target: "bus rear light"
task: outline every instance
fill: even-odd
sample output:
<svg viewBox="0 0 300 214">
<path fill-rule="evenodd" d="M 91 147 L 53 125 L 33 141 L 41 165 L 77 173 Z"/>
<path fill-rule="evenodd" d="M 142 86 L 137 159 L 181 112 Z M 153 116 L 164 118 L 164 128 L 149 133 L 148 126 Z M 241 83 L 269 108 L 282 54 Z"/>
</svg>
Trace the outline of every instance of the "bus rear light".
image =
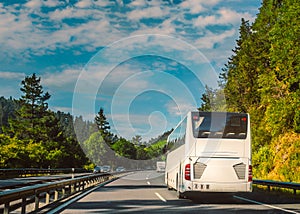
<svg viewBox="0 0 300 214">
<path fill-rule="evenodd" d="M 249 165 L 248 176 L 248 182 L 252 182 L 252 167 L 253 166 Z"/>
<path fill-rule="evenodd" d="M 185 167 L 185 180 L 191 180 L 191 171 L 190 164 L 186 164 Z"/>
</svg>

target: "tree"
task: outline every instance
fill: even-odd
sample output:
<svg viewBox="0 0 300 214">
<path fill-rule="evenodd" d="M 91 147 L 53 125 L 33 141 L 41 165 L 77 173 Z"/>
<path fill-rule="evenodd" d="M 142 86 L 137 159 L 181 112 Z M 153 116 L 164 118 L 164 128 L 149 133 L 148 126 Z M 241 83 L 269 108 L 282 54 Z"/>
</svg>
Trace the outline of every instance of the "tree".
<svg viewBox="0 0 300 214">
<path fill-rule="evenodd" d="M 108 122 L 104 113 L 104 109 L 102 108 L 101 107 L 98 113 L 95 118 L 95 122 L 97 126 L 98 130 L 101 134 L 107 144 L 109 144 L 109 145 L 113 143 L 112 138 L 113 138 L 113 134 L 109 131 L 110 129 L 109 122 Z"/>
<path fill-rule="evenodd" d="M 22 86 L 20 90 L 24 93 L 18 101 L 20 108 L 17 109 L 15 113 L 15 118 L 9 118 L 9 127 L 4 129 L 4 133 L 1 137 L 1 145 L 7 151 L 6 158 L 11 164 L 3 163 L 4 166 L 17 167 L 37 167 L 48 168 L 49 166 L 53 167 L 82 166 L 87 160 L 74 137 L 69 130 L 63 129 L 58 117 L 55 113 L 48 109 L 48 102 L 50 95 L 48 92 L 44 93 L 42 85 L 40 83 L 40 79 L 34 74 L 31 76 L 27 76 L 21 83 Z M 66 134 L 68 130 L 69 138 Z M 63 120 L 66 122 L 70 123 L 70 121 Z"/>
<path fill-rule="evenodd" d="M 112 146 L 112 148 L 119 156 L 131 159 L 135 159 L 136 157 L 136 149 L 134 145 L 125 139 L 123 138 L 119 138 Z"/>
<path fill-rule="evenodd" d="M 95 122 L 97 126 L 99 131 L 101 132 L 99 133 L 106 135 L 109 131 L 110 127 L 108 122 L 107 121 L 106 116 L 104 114 L 104 109 L 102 108 L 101 107 L 98 113 L 95 118 Z"/>
<path fill-rule="evenodd" d="M 135 145 L 141 145 L 142 143 L 142 137 L 139 135 L 137 135 L 133 137 L 132 138 L 131 142 Z"/>
<path fill-rule="evenodd" d="M 0 133 L 4 132 L 3 131 L 3 127 L 4 129 L 7 128 L 9 125 L 9 121 L 8 123 L 9 118 L 15 118 L 15 112 L 18 108 L 19 110 L 19 106 L 17 101 L 11 97 L 9 99 L 3 98 L 5 97 L 0 97 L 0 126 L 2 129 L 0 128 Z"/>
<path fill-rule="evenodd" d="M 16 118 L 9 120 L 10 126 L 10 133 L 11 135 L 23 140 L 29 139 L 33 139 L 37 142 L 44 140 L 46 140 L 47 136 L 48 128 L 54 129 L 48 125 L 53 125 L 53 116 L 48 110 L 47 112 L 48 106 L 47 100 L 50 98 L 50 94 L 48 92 L 44 93 L 42 87 L 40 83 L 40 79 L 34 73 L 32 76 L 28 76 L 21 82 L 22 86 L 20 90 L 24 92 L 19 101 L 20 109 L 16 111 Z"/>
<path fill-rule="evenodd" d="M 300 95 L 300 43 L 300 24 L 299 20 L 300 12 L 300 2 L 295 0 L 264 0 L 257 17 L 252 25 L 243 19 L 240 29 L 240 36 L 237 42 L 237 47 L 233 50 L 234 54 L 229 59 L 221 75 L 222 83 L 226 97 L 226 103 L 229 107 L 228 111 L 236 111 L 249 112 L 251 116 L 251 127 L 253 159 L 254 172 L 261 178 L 299 181 L 299 176 L 291 175 L 296 173 L 289 173 L 299 171 L 299 149 L 300 129 L 300 103 L 299 99 Z"/>
</svg>

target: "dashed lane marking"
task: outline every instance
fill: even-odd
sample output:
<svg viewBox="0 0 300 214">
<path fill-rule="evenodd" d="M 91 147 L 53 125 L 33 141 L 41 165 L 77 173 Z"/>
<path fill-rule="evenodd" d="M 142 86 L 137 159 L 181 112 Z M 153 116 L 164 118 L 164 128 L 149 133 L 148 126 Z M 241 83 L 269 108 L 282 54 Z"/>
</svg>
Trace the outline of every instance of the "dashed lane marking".
<svg viewBox="0 0 300 214">
<path fill-rule="evenodd" d="M 155 192 L 156 196 L 161 200 L 164 202 L 167 202 L 166 199 L 163 198 L 159 193 Z"/>
</svg>

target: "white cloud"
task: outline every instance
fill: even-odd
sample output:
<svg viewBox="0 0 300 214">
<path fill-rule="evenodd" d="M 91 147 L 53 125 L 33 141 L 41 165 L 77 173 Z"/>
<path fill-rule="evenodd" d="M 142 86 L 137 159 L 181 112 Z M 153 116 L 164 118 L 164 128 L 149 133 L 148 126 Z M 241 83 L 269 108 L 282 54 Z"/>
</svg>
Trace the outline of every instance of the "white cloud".
<svg viewBox="0 0 300 214">
<path fill-rule="evenodd" d="M 180 7 L 184 9 L 188 9 L 189 10 L 191 14 L 196 14 L 204 11 L 207 10 L 203 5 L 204 4 L 200 1 L 188 0 L 187 1 L 183 1 L 180 5 Z"/>
<path fill-rule="evenodd" d="M 195 20 L 194 25 L 197 27 L 201 27 L 203 28 L 210 25 L 235 25 L 235 26 L 239 24 L 242 17 L 244 17 L 247 21 L 247 19 L 251 20 L 254 18 L 248 13 L 239 13 L 230 9 L 226 8 L 222 8 L 218 10 L 215 15 L 204 16 L 200 16 Z"/>
<path fill-rule="evenodd" d="M 107 45 L 120 39 L 129 36 L 144 34 L 157 34 L 172 35 L 183 39 L 199 48 L 207 48 L 212 47 L 214 42 L 222 42 L 227 38 L 237 36 L 230 31 L 218 34 L 208 33 L 203 30 L 207 25 L 229 25 L 237 28 L 242 17 L 252 20 L 255 15 L 247 12 L 237 12 L 236 9 L 224 7 L 217 10 L 216 9 L 220 0 L 206 1 L 199 1 L 187 0 L 178 5 L 171 5 L 167 2 L 138 0 L 133 1 L 128 5 L 120 5 L 117 7 L 130 8 L 129 12 L 126 14 L 114 10 L 116 4 L 111 1 L 100 1 L 82 0 L 77 3 L 75 7 L 71 7 L 70 4 L 65 4 L 64 8 L 57 8 L 53 12 L 45 13 L 37 9 L 43 6 L 52 7 L 64 4 L 59 1 L 55 0 L 42 1 L 38 0 L 32 0 L 24 4 L 5 6 L 0 3 L 0 44 L 3 51 L 0 55 L 17 56 L 22 54 L 22 58 L 37 55 L 55 54 L 56 49 L 63 49 L 67 50 L 77 46 L 82 46 L 87 51 L 94 51 L 99 47 Z M 143 18 L 163 18 L 162 23 L 151 27 L 145 23 L 138 22 Z M 193 20 L 187 19 L 185 15 L 189 13 L 194 14 L 200 13 L 215 6 L 208 16 L 200 16 Z M 71 24 L 64 21 L 64 19 L 77 18 L 82 20 L 82 23 Z M 49 17 L 50 22 L 47 27 L 41 23 Z M 38 10 L 34 12 L 39 16 L 32 18 L 32 9 Z"/>
<path fill-rule="evenodd" d="M 72 7 L 67 7 L 63 9 L 56 9 L 55 11 L 50 13 L 49 18 L 56 21 L 61 20 L 68 18 L 79 18 L 83 19 L 91 15 L 90 11 L 88 10 L 80 9 Z M 95 10 L 95 18 L 100 13 Z M 80 4 L 79 3 L 81 2 L 77 3 L 82 6 L 79 7 L 84 7 L 84 3 Z"/>
<path fill-rule="evenodd" d="M 80 1 L 75 4 L 76 7 L 83 8 L 88 8 L 92 5 L 92 1 L 90 0 L 82 0 Z"/>
<path fill-rule="evenodd" d="M 58 0 L 45 0 L 47 1 L 43 1 L 43 5 L 49 7 L 54 7 L 64 4 Z"/>
<path fill-rule="evenodd" d="M 0 78 L 3 79 L 9 79 L 20 80 L 24 79 L 25 75 L 25 73 L 11 72 L 0 71 Z"/>
<path fill-rule="evenodd" d="M 162 11 L 162 10 L 159 6 L 155 6 L 153 7 L 137 10 L 132 11 L 127 14 L 128 18 L 131 20 L 139 21 L 140 19 L 147 18 L 161 18 L 165 16 L 166 12 L 167 11 Z"/>
<path fill-rule="evenodd" d="M 132 1 L 129 5 L 129 6 L 134 8 L 137 7 L 141 7 L 147 5 L 147 2 L 144 0 L 136 0 Z"/>
<path fill-rule="evenodd" d="M 50 73 L 50 72 L 43 75 L 41 79 L 42 85 L 44 85 L 52 90 L 53 90 L 56 88 L 58 88 L 69 91 L 74 89 L 74 86 L 81 71 L 82 70 L 69 68 L 67 69 L 66 69 L 61 72 L 54 72 Z"/>
<path fill-rule="evenodd" d="M 43 4 L 41 0 L 32 0 L 28 1 L 25 5 L 27 8 L 32 9 L 39 9 Z"/>
<path fill-rule="evenodd" d="M 208 31 L 205 37 L 199 38 L 199 39 L 195 41 L 195 45 L 200 48 L 207 49 L 212 49 L 214 45 L 214 44 L 219 43 L 223 43 L 225 40 L 226 39 L 234 36 L 236 32 L 235 28 L 230 30 L 225 31 L 222 33 L 215 34 L 213 33 Z"/>
<path fill-rule="evenodd" d="M 176 103 L 172 102 L 167 103 L 165 106 L 166 110 L 168 111 L 170 115 L 183 116 L 184 116 L 190 111 L 196 110 L 196 106 L 192 105 L 191 103 L 179 102 L 177 101 Z"/>
</svg>

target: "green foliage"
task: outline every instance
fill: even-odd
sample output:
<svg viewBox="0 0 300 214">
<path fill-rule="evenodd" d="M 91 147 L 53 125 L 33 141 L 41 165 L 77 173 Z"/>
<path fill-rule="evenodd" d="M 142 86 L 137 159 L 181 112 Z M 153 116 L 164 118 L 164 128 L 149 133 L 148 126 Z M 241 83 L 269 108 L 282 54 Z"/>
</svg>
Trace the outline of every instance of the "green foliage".
<svg viewBox="0 0 300 214">
<path fill-rule="evenodd" d="M 15 118 L 15 112 L 19 107 L 18 102 L 11 97 L 8 99 L 3 98 L 5 97 L 0 97 L 0 127 L 7 127 L 9 126 L 8 120 L 10 119 L 8 118 Z M 2 133 L 2 129 L 0 128 L 0 133 Z"/>
<path fill-rule="evenodd" d="M 85 141 L 82 145 L 82 147 L 85 153 L 90 159 L 91 161 L 97 165 L 102 165 L 106 163 L 107 153 L 107 147 L 105 142 L 100 132 L 95 132 L 90 136 L 88 140 Z"/>
<path fill-rule="evenodd" d="M 155 157 L 159 157 L 164 154 L 164 150 L 166 143 L 167 145 L 167 140 L 161 140 L 157 142 L 152 144 L 148 147 L 146 149 L 147 153 L 148 151 L 149 156 L 153 158 Z"/>
<path fill-rule="evenodd" d="M 4 134 L 0 135 L 1 157 L 0 167 L 8 167 L 12 168 L 17 167 L 35 167 L 42 168 L 73 167 L 81 167 L 87 162 L 86 158 L 74 136 L 69 129 L 69 137 L 66 136 L 67 132 L 67 125 L 63 130 L 62 126 L 61 115 L 48 110 L 48 104 L 47 102 L 50 97 L 49 93 L 44 93 L 43 88 L 40 84 L 40 79 L 34 74 L 31 76 L 26 77 L 22 82 L 21 90 L 23 93 L 20 100 L 16 101 L 18 107 L 14 109 L 13 117 L 8 119 L 9 125 L 3 128 Z M 9 102 L 7 105 L 11 106 Z"/>
<path fill-rule="evenodd" d="M 119 156 L 131 159 L 136 159 L 137 154 L 137 150 L 133 143 L 130 142 L 123 138 L 120 138 L 113 144 L 111 148 L 116 152 Z"/>
<path fill-rule="evenodd" d="M 9 168 L 18 167 L 23 167 L 23 165 L 28 163 L 28 155 L 26 149 L 26 144 L 23 142 L 15 138 L 12 138 L 6 135 L 2 134 L 0 134 L 0 144 L 1 148 L 0 153 L 0 161 L 1 167 Z"/>
<path fill-rule="evenodd" d="M 226 96 L 227 111 L 249 112 L 251 116 L 251 125 L 253 144 L 253 156 L 254 176 L 258 178 L 265 178 L 282 180 L 287 181 L 300 181 L 299 139 L 300 137 L 300 66 L 300 2 L 295 0 L 265 0 L 254 23 L 250 26 L 249 22 L 242 19 L 240 30 L 240 36 L 237 42 L 237 47 L 233 50 L 234 54 L 229 59 L 229 60 L 220 76 L 221 80 L 220 85 Z M 204 107 L 208 106 L 206 100 L 208 93 L 203 97 Z M 215 96 L 216 92 L 209 96 Z"/>
<path fill-rule="evenodd" d="M 265 176 L 270 173 L 272 169 L 273 165 L 273 161 L 274 155 L 269 146 L 263 146 L 258 149 L 257 152 L 254 153 L 252 158 L 253 174 L 258 178 L 264 179 L 268 178 Z"/>
</svg>

